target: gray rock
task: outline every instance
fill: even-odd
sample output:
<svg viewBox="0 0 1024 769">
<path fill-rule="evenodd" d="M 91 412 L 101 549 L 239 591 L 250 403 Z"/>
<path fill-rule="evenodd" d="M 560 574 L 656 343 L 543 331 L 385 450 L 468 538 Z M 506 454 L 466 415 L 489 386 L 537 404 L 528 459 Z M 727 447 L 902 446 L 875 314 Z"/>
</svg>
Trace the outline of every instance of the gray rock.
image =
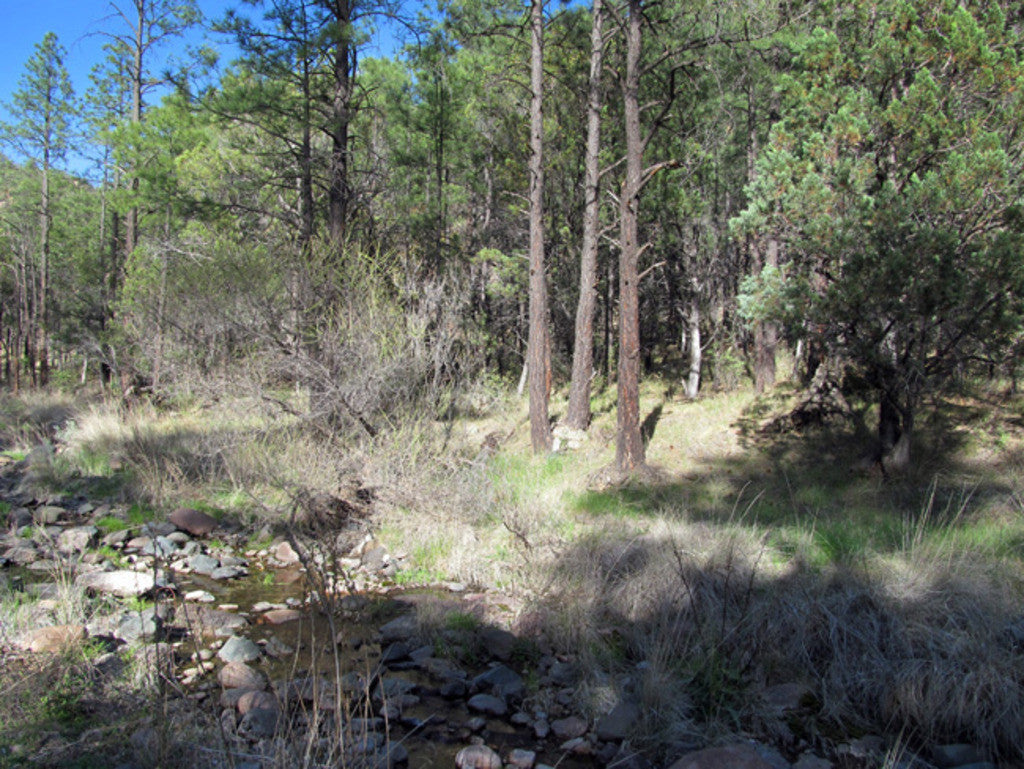
<svg viewBox="0 0 1024 769">
<path fill-rule="evenodd" d="M 418 622 L 415 614 L 411 613 L 396 618 L 387 623 L 379 628 L 382 644 L 388 644 L 400 641 L 407 641 L 418 633 Z"/>
<path fill-rule="evenodd" d="M 145 523 L 141 528 L 143 534 L 152 538 L 165 537 L 176 531 L 177 527 L 168 522 L 154 522 Z"/>
<path fill-rule="evenodd" d="M 156 586 L 156 581 L 152 572 L 138 572 L 126 570 L 118 570 L 107 572 L 94 572 L 79 574 L 75 580 L 75 584 L 88 590 L 125 597 L 140 596 L 150 592 Z"/>
<path fill-rule="evenodd" d="M 125 529 L 120 529 L 107 534 L 101 539 L 102 544 L 113 547 L 118 546 L 126 542 L 129 536 L 129 532 Z"/>
<path fill-rule="evenodd" d="M 793 769 L 832 769 L 833 765 L 830 761 L 810 753 L 803 753 L 793 765 Z"/>
<path fill-rule="evenodd" d="M 485 691 L 489 690 L 495 695 L 513 701 L 521 699 L 525 692 L 525 683 L 519 675 L 505 665 L 498 665 L 472 679 L 470 691 Z"/>
<path fill-rule="evenodd" d="M 931 750 L 933 763 L 941 769 L 949 769 L 982 762 L 986 759 L 974 746 L 967 744 L 948 744 L 934 746 Z"/>
<path fill-rule="evenodd" d="M 79 526 L 66 529 L 58 536 L 57 542 L 57 546 L 60 551 L 66 553 L 81 553 L 88 549 L 99 535 L 99 530 L 94 526 Z"/>
<path fill-rule="evenodd" d="M 411 649 L 411 645 L 405 642 L 395 642 L 387 647 L 382 653 L 380 661 L 384 664 L 389 664 L 399 662 L 408 659 Z"/>
<path fill-rule="evenodd" d="M 154 606 L 138 612 L 126 612 L 121 615 L 114 636 L 130 644 L 140 640 L 151 640 L 159 638 L 162 632 L 163 624 L 163 618 L 158 615 Z"/>
<path fill-rule="evenodd" d="M 533 769 L 536 761 L 536 752 L 518 748 L 511 751 L 508 757 L 508 764 L 516 769 Z"/>
<path fill-rule="evenodd" d="M 634 703 L 620 702 L 609 713 L 598 719 L 595 726 L 598 739 L 605 741 L 622 741 L 628 736 L 635 726 L 640 716 L 640 708 Z"/>
<path fill-rule="evenodd" d="M 57 523 L 63 517 L 66 512 L 65 508 L 52 505 L 45 505 L 37 507 L 33 513 L 33 522 L 38 525 L 44 525 Z"/>
<path fill-rule="evenodd" d="M 537 720 L 534 724 L 533 729 L 534 733 L 537 738 L 542 740 L 547 738 L 551 731 L 550 723 L 547 720 L 542 718 Z"/>
<path fill-rule="evenodd" d="M 568 717 L 551 722 L 551 728 L 554 735 L 561 740 L 571 740 L 580 737 L 586 733 L 588 728 L 588 724 L 586 720 L 578 717 Z"/>
<path fill-rule="evenodd" d="M 502 762 L 500 757 L 495 751 L 484 745 L 470 745 L 459 751 L 455 759 L 457 769 L 502 769 Z"/>
<path fill-rule="evenodd" d="M 379 546 L 366 551 L 361 558 L 361 566 L 365 571 L 374 572 L 384 569 L 388 562 L 388 554 L 386 548 Z"/>
<path fill-rule="evenodd" d="M 467 702 L 468 709 L 498 717 L 506 715 L 508 711 L 507 703 L 502 699 L 493 695 L 487 694 L 478 694 L 471 697 Z"/>
<path fill-rule="evenodd" d="M 279 721 L 279 709 L 255 708 L 246 713 L 242 718 L 238 727 L 238 732 L 245 736 L 256 739 L 273 737 L 277 732 Z"/>
<path fill-rule="evenodd" d="M 9 562 L 21 566 L 27 566 L 38 560 L 41 557 L 36 548 L 27 543 L 24 545 L 16 546 L 9 549 L 4 553 L 3 558 Z"/>
<path fill-rule="evenodd" d="M 240 615 L 202 605 L 186 603 L 180 607 L 176 620 L 177 625 L 184 628 L 197 637 L 220 637 L 231 636 L 238 630 L 248 625 L 246 618 Z"/>
<path fill-rule="evenodd" d="M 772 769 L 772 766 L 763 759 L 752 745 L 744 744 L 714 748 L 710 748 L 689 753 L 671 764 L 670 769 Z"/>
<path fill-rule="evenodd" d="M 217 558 L 201 553 L 193 554 L 189 559 L 189 568 L 194 572 L 205 575 L 209 575 L 220 566 L 220 562 Z"/>
<path fill-rule="evenodd" d="M 174 555 L 178 549 L 178 544 L 164 536 L 158 536 L 140 548 L 141 555 L 149 555 L 163 558 Z"/>
<path fill-rule="evenodd" d="M 548 673 L 548 678 L 550 682 L 557 686 L 572 686 L 579 680 L 579 669 L 574 663 L 568 662 L 555 661 L 551 666 Z"/>
<path fill-rule="evenodd" d="M 259 658 L 261 654 L 259 647 L 249 639 L 237 636 L 230 636 L 218 652 L 217 656 L 226 662 L 250 662 Z"/>
<path fill-rule="evenodd" d="M 478 635 L 484 647 L 492 657 L 504 661 L 508 661 L 512 655 L 518 640 L 514 634 L 501 628 L 488 627 L 480 630 Z"/>
<path fill-rule="evenodd" d="M 210 578 L 219 581 L 232 579 L 243 576 L 247 573 L 244 568 L 236 566 L 220 566 L 209 573 Z"/>
</svg>

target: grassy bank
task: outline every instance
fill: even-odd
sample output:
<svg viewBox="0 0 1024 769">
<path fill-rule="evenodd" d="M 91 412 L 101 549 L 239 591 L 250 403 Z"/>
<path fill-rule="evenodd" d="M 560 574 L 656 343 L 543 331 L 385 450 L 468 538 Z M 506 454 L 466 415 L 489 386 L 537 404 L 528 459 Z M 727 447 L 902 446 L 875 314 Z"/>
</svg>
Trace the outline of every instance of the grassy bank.
<svg viewBox="0 0 1024 769">
<path fill-rule="evenodd" d="M 1019 403 L 984 392 L 943 400 L 924 418 L 913 473 L 887 479 L 863 463 L 872 414 L 864 409 L 854 421 L 795 434 L 766 434 L 759 428 L 788 405 L 786 390 L 762 400 L 745 391 L 687 401 L 663 384 L 647 384 L 641 406 L 660 482 L 605 489 L 598 479 L 614 452 L 614 406 L 609 393 L 600 394 L 588 440 L 578 450 L 542 457 L 529 454 L 525 404 L 493 393 L 452 421 L 409 423 L 358 442 L 327 438 L 265 399 L 139 407 L 126 414 L 102 403 L 47 397 L 3 402 L 2 447 L 11 458 L 29 456 L 31 490 L 118 499 L 156 515 L 186 503 L 253 528 L 283 521 L 317 498 L 344 499 L 372 509 L 375 536 L 406 559 L 398 584 L 452 580 L 505 593 L 512 628 L 578 658 L 588 672 L 575 694 L 583 709 L 597 715 L 625 696 L 643 702 L 644 724 L 637 741 L 649 747 L 711 742 L 741 733 L 765 736 L 785 747 L 873 734 L 897 735 L 912 748 L 960 740 L 1006 757 L 1018 757 L 1024 740 L 1024 520 L 1024 434 Z M 795 711 L 782 716 L 770 699 L 784 684 L 803 692 Z M 49 439 L 53 452 L 34 448 Z"/>
</svg>

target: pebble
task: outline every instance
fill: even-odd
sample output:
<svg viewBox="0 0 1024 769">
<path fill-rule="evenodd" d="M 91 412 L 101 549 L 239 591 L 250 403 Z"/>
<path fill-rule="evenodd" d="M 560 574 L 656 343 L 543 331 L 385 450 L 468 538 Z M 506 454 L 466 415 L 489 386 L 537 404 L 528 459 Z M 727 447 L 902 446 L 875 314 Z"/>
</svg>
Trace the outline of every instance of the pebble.
<svg viewBox="0 0 1024 769">
<path fill-rule="evenodd" d="M 502 769 L 502 762 L 500 757 L 495 751 L 484 745 L 470 745 L 460 750 L 456 756 L 455 761 L 457 769 Z"/>
</svg>

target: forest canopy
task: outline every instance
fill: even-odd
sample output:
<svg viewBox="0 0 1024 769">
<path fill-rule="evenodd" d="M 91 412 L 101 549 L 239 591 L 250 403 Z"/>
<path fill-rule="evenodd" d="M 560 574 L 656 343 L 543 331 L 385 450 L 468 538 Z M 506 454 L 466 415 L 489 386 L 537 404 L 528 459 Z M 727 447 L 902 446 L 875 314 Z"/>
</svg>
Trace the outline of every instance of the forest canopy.
<svg viewBox="0 0 1024 769">
<path fill-rule="evenodd" d="M 221 18 L 204 18 L 200 2 L 124 2 L 108 22 L 106 54 L 87 83 L 70 83 L 62 44 L 50 33 L 39 43 L 7 105 L 13 120 L 2 128 L 0 259 L 2 374 L 10 389 L 95 378 L 160 394 L 201 389 L 244 372 L 264 388 L 294 383 L 309 390 L 309 418 L 371 434 L 411 409 L 445 413 L 468 383 L 489 375 L 515 381 L 530 356 L 531 400 L 546 403 L 552 386 L 572 383 L 569 425 L 586 428 L 591 384 L 618 381 L 620 471 L 644 465 L 635 381 L 652 372 L 681 379 L 691 398 L 703 387 L 729 388 L 749 378 L 760 392 L 771 388 L 783 353 L 807 387 L 856 389 L 878 405 L 878 456 L 894 467 L 908 464 L 916 414 L 930 392 L 977 371 L 1016 377 L 1023 290 L 1021 188 L 1024 111 L 1024 13 L 1017 3 L 890 0 L 806 3 L 596 2 L 592 5 L 455 0 L 428 14 L 384 0 L 276 0 L 241 4 Z M 200 23 L 239 53 L 218 70 L 208 49 L 169 68 L 163 46 Z M 403 38 L 391 57 L 371 57 L 369 44 L 385 27 Z M 546 405 L 537 414 L 536 449 L 551 446 Z M 95 163 L 88 179 L 68 169 L 71 156 Z"/>
</svg>

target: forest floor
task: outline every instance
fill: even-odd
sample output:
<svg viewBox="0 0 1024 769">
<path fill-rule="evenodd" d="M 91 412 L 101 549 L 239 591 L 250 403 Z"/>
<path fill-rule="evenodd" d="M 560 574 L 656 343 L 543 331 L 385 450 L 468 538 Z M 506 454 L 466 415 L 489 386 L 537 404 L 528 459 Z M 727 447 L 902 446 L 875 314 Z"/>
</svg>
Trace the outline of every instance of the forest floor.
<svg viewBox="0 0 1024 769">
<path fill-rule="evenodd" d="M 857 407 L 850 419 L 793 432 L 766 429 L 795 402 L 791 386 L 760 398 L 747 391 L 707 395 L 691 403 L 667 383 L 647 383 L 641 404 L 655 482 L 606 488 L 600 480 L 614 453 L 614 392 L 598 393 L 593 426 L 579 444 L 540 458 L 529 453 L 525 403 L 481 389 L 449 421 L 408 420 L 361 442 L 327 438 L 274 407 L 275 399 L 194 400 L 161 407 L 141 404 L 126 412 L 94 398 L 34 395 L 0 402 L 0 451 L 18 471 L 17 493 L 0 504 L 11 538 L 34 536 L 14 519 L 19 509 L 106 507 L 104 513 L 138 529 L 182 506 L 207 512 L 227 528 L 222 540 L 258 562 L 286 535 L 346 546 L 339 572 L 355 592 L 414 591 L 425 586 L 486 597 L 484 613 L 464 619 L 465 609 L 420 619 L 452 632 L 473 624 L 478 640 L 499 627 L 527 645 L 518 662 L 526 694 L 519 727 L 536 728 L 543 710 L 582 720 L 590 730 L 562 752 L 585 765 L 673 765 L 710 747 L 757 745 L 764 766 L 905 766 L 1020 765 L 1024 738 L 1024 401 L 992 389 L 938 399 L 923 412 L 912 472 L 888 478 L 863 459 L 871 450 L 871 409 Z M 41 614 L 8 578 L 0 577 L 0 682 L 9 694 L 43 681 L 73 690 L 91 663 L 87 653 L 51 666 L 17 648 L 26 623 L 84 617 L 50 598 Z M 52 698 L 40 712 L 12 694 L 1 696 L 0 766 L 48 763 L 38 756 L 65 754 L 22 744 L 16 718 L 78 714 L 66 698 Z M 552 689 L 553 667 L 567 664 L 579 674 Z M 607 715 L 626 708 L 616 740 L 609 740 Z M 489 663 L 490 654 L 477 648 L 467 669 Z M 125 558 L 109 546 L 90 560 Z"/>
</svg>

